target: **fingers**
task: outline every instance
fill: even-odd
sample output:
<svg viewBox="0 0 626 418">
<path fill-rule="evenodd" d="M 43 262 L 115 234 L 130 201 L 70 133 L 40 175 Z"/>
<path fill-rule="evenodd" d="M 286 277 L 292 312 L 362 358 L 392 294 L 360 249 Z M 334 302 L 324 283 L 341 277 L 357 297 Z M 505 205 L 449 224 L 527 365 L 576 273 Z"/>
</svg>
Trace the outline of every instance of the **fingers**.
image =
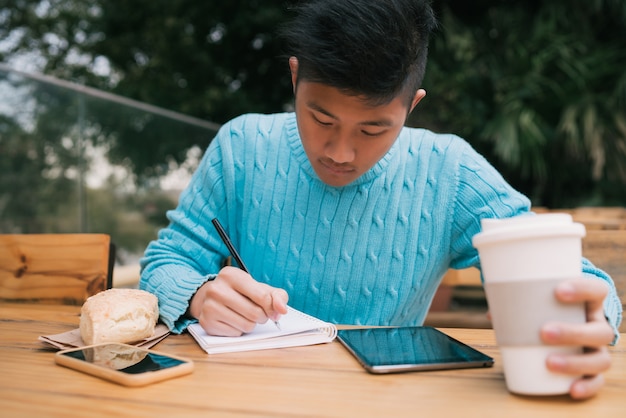
<svg viewBox="0 0 626 418">
<path fill-rule="evenodd" d="M 575 382 L 572 385 L 570 389 L 570 396 L 574 399 L 585 399 L 593 397 L 597 394 L 604 384 L 604 377 L 600 375 L 585 377 Z"/>
<path fill-rule="evenodd" d="M 271 293 L 272 297 L 272 312 L 270 312 L 269 317 L 274 321 L 278 321 L 281 315 L 287 314 L 287 309 L 288 295 L 286 291 L 282 289 L 274 288 Z"/>
<path fill-rule="evenodd" d="M 201 314 L 198 319 L 200 324 L 207 333 L 211 335 L 228 336 L 239 336 L 245 333 L 252 331 L 256 325 L 256 322 L 250 320 L 229 308 L 212 300 L 206 300 Z"/>
<path fill-rule="evenodd" d="M 247 273 L 237 268 L 226 267 L 221 270 L 216 279 L 203 285 L 192 300 L 192 315 L 197 318 L 206 332 L 213 335 L 236 336 L 252 331 L 257 323 L 265 323 L 270 318 L 276 321 L 287 312 L 287 293 L 282 289 L 278 289 L 256 281 Z M 198 298 L 202 299 L 200 303 L 194 300 Z"/>
<path fill-rule="evenodd" d="M 287 309 L 288 293 L 283 289 L 275 288 L 269 285 L 255 281 L 250 275 L 246 274 L 246 280 L 242 280 L 240 276 L 232 283 L 233 289 L 251 301 L 255 306 L 254 311 L 250 310 L 243 314 L 250 319 L 260 323 L 266 322 L 268 318 L 274 321 L 279 320 L 280 316 L 287 313 Z"/>
<path fill-rule="evenodd" d="M 565 303 L 585 303 L 587 312 L 588 320 L 597 320 L 600 314 L 604 319 L 603 308 L 603 302 L 608 293 L 608 287 L 606 283 L 599 280 L 589 279 L 575 279 L 565 281 L 559 284 L 554 292 L 557 299 Z"/>
<path fill-rule="evenodd" d="M 567 355 L 553 354 L 548 357 L 546 361 L 546 365 L 549 370 L 557 373 L 584 376 L 574 382 L 570 388 L 570 396 L 574 399 L 583 399 L 592 397 L 600 390 L 604 383 L 604 379 L 602 373 L 608 370 L 611 365 L 611 359 L 609 351 L 606 347 L 596 349 L 586 349 L 584 354 L 578 355 Z"/>
<path fill-rule="evenodd" d="M 547 358 L 546 363 L 549 370 L 560 373 L 575 375 L 585 375 L 590 376 L 602 373 L 609 369 L 611 365 L 611 358 L 607 348 L 603 347 L 604 348 L 587 351 L 581 355 L 570 355 L 552 354 Z"/>
<path fill-rule="evenodd" d="M 602 373 L 608 370 L 612 364 L 610 354 L 606 346 L 612 342 L 614 338 L 613 330 L 604 316 L 603 302 L 608 292 L 608 285 L 600 280 L 584 279 L 574 279 L 561 282 L 555 290 L 555 297 L 563 303 L 584 304 L 587 322 L 582 324 L 553 322 L 545 324 L 541 330 L 541 337 L 544 343 L 554 345 L 567 345 L 584 347 L 584 353 L 576 355 L 552 355 L 546 360 L 547 368 L 555 372 L 573 375 L 583 375 L 570 387 L 570 396 L 575 399 L 584 399 L 594 396 L 604 384 Z"/>
<path fill-rule="evenodd" d="M 594 395 L 600 388 L 604 381 L 601 374 L 610 368 L 611 360 L 607 347 L 614 337 L 613 330 L 604 317 L 601 309 L 600 315 L 587 311 L 589 323 L 562 323 L 551 322 L 544 325 L 541 330 L 541 337 L 543 342 L 551 345 L 574 346 L 584 347 L 584 353 L 573 355 L 551 355 L 546 362 L 548 368 L 554 372 L 585 376 L 573 384 L 570 391 L 572 397 L 578 399 L 587 398 Z M 565 289 L 566 298 L 575 303 L 580 301 L 578 294 L 583 294 L 591 299 L 598 298 L 603 298 L 602 286 L 598 287 L 594 286 L 588 287 Z"/>
<path fill-rule="evenodd" d="M 606 283 L 600 280 L 594 279 L 589 279 L 579 278 L 577 279 L 565 280 L 558 285 L 556 289 L 557 297 L 565 302 L 585 302 L 591 300 L 604 300 L 608 292 L 608 287 Z"/>
<path fill-rule="evenodd" d="M 551 322 L 544 325 L 541 330 L 541 338 L 544 343 L 554 345 L 569 345 L 591 347 L 599 347 L 608 345 L 613 341 L 614 337 L 613 331 L 604 317 L 598 321 L 594 321 L 581 324 L 567 323 L 557 323 Z"/>
<path fill-rule="evenodd" d="M 611 359 L 607 348 L 586 352 L 583 356 L 569 356 L 553 355 L 548 358 L 546 363 L 549 370 L 556 372 L 577 375 L 583 375 L 583 377 L 575 381 L 570 388 L 570 396 L 574 399 L 584 399 L 589 398 L 597 394 L 604 384 L 604 379 L 602 372 L 607 371 L 611 364 Z"/>
<path fill-rule="evenodd" d="M 555 297 L 563 303 L 582 303 L 585 307 L 587 323 L 583 324 L 559 323 L 548 323 L 542 328 L 541 335 L 544 343 L 559 345 L 576 345 L 588 347 L 599 347 L 611 343 L 614 338 L 613 332 L 604 315 L 603 303 L 608 291 L 608 285 L 600 280 L 584 279 L 574 279 L 561 282 L 555 290 Z"/>
</svg>

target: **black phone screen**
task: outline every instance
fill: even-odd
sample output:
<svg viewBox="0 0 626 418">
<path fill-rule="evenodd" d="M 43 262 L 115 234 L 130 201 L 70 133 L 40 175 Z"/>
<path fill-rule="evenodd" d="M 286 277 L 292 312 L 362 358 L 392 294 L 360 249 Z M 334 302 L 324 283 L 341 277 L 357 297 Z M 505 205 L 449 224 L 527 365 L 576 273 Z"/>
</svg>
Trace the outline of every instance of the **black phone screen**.
<svg viewBox="0 0 626 418">
<path fill-rule="evenodd" d="M 152 372 L 167 369 L 178 366 L 185 363 L 185 361 L 165 355 L 158 354 L 142 349 L 116 344 L 108 344 L 94 347 L 87 347 L 82 349 L 65 352 L 63 355 L 87 362 L 102 367 L 130 374 L 140 374 L 146 372 Z"/>
<path fill-rule="evenodd" d="M 493 359 L 481 352 L 463 343 L 432 327 L 396 327 L 392 328 L 371 328 L 342 330 L 338 331 L 338 338 L 361 363 L 367 370 L 373 373 L 386 373 L 407 371 L 430 370 L 477 367 L 489 367 L 493 365 Z"/>
</svg>

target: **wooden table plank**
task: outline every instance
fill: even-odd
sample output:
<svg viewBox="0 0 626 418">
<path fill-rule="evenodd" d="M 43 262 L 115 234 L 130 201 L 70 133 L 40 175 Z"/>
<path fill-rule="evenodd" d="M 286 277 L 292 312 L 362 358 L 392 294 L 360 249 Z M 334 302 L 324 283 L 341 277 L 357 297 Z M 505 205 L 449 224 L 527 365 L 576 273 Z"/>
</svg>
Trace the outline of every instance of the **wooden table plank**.
<svg viewBox="0 0 626 418">
<path fill-rule="evenodd" d="M 126 388 L 53 364 L 53 353 L 35 339 L 42 334 L 73 329 L 78 325 L 77 312 L 61 307 L 0 306 L 0 364 L 3 371 L 0 375 L 0 411 L 7 416 L 152 416 L 199 416 L 216 415 L 230 417 L 269 416 L 273 417 L 420 416 L 465 416 L 498 417 L 502 416 L 565 417 L 589 416 L 593 413 L 619 417 L 626 406 L 626 348 L 623 342 L 612 348 L 613 368 L 606 375 L 606 385 L 596 398 L 583 402 L 573 401 L 566 396 L 541 398 L 516 396 L 507 392 L 503 379 L 499 352 L 491 330 L 445 329 L 447 333 L 494 357 L 497 362 L 493 368 L 382 375 L 367 374 L 339 342 L 314 346 L 208 356 L 189 335 L 172 335 L 156 346 L 157 350 L 192 358 L 197 365 L 193 374 L 141 388 Z"/>
</svg>

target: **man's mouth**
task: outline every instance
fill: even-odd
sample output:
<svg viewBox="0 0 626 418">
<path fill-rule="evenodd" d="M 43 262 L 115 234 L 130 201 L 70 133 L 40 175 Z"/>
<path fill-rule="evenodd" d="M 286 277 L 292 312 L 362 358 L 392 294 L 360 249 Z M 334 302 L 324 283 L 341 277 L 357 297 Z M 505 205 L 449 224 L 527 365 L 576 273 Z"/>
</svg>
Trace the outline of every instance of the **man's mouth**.
<svg viewBox="0 0 626 418">
<path fill-rule="evenodd" d="M 355 170 L 353 166 L 342 164 L 337 164 L 331 161 L 320 159 L 320 164 L 333 173 L 339 175 L 345 175 L 354 172 Z"/>
</svg>

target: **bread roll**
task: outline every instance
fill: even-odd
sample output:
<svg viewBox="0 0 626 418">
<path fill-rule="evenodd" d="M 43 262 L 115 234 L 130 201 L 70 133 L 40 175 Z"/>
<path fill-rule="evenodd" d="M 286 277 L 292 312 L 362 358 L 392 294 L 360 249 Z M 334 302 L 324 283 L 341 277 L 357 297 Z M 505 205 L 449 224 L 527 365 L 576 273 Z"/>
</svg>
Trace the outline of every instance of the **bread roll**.
<svg viewBox="0 0 626 418">
<path fill-rule="evenodd" d="M 128 343 L 138 341 L 153 335 L 158 318 L 158 304 L 156 296 L 148 292 L 136 289 L 109 289 L 88 298 L 82 306 L 79 326 L 81 337 L 84 343 L 88 345 L 110 342 Z"/>
</svg>

